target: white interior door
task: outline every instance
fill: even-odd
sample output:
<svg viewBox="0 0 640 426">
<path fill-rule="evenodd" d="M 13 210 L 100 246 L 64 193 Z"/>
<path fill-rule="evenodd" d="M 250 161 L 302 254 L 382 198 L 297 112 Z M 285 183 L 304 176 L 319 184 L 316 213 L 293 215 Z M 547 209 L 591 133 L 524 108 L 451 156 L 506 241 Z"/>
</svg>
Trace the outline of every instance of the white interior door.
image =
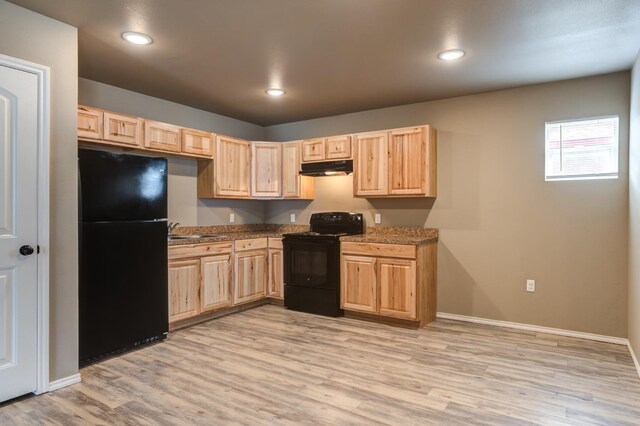
<svg viewBox="0 0 640 426">
<path fill-rule="evenodd" d="M 38 105 L 38 77 L 34 74 L 0 65 L 0 402 L 35 391 L 37 383 L 37 189 L 38 135 L 37 131 Z"/>
</svg>

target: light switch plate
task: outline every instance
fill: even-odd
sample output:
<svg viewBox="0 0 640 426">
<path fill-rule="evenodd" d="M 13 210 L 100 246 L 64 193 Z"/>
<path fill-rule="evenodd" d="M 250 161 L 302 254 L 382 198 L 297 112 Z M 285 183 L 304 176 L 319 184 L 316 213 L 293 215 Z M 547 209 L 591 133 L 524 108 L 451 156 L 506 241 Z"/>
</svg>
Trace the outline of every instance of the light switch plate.
<svg viewBox="0 0 640 426">
<path fill-rule="evenodd" d="M 229 219 L 230 223 L 234 223 L 235 221 L 235 215 L 234 213 L 230 213 Z"/>
<path fill-rule="evenodd" d="M 290 221 L 291 223 L 295 223 L 296 219 L 296 215 L 297 214 L 294 213 L 290 214 Z"/>
<path fill-rule="evenodd" d="M 376 224 L 380 224 L 381 222 L 381 215 L 379 214 L 375 214 L 374 221 Z"/>
<path fill-rule="evenodd" d="M 531 280 L 529 278 L 526 282 L 526 290 L 529 292 L 535 292 L 535 280 Z"/>
</svg>

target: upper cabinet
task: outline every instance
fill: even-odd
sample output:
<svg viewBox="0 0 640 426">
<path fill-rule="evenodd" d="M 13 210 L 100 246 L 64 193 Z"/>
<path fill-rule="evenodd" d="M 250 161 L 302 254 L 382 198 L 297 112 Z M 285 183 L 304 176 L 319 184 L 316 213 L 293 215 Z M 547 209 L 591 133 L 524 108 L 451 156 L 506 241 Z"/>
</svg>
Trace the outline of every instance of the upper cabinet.
<svg viewBox="0 0 640 426">
<path fill-rule="evenodd" d="M 387 177 L 388 171 L 388 132 L 373 132 L 354 135 L 355 146 L 354 167 L 354 195 L 363 197 L 372 196 L 383 196 L 388 195 L 388 181 Z"/>
<path fill-rule="evenodd" d="M 282 197 L 286 199 L 313 199 L 315 194 L 314 187 L 314 178 L 309 176 L 299 176 L 300 167 L 301 147 L 301 142 L 289 142 L 282 144 Z"/>
<path fill-rule="evenodd" d="M 183 128 L 181 131 L 181 149 L 182 153 L 202 157 L 212 157 L 213 153 L 214 141 L 215 135 L 211 133 L 190 129 Z"/>
<path fill-rule="evenodd" d="M 380 132 L 365 133 L 354 135 L 355 154 L 354 169 L 354 196 L 361 197 L 435 197 L 437 193 L 436 188 L 436 130 L 429 126 L 417 126 L 413 127 Z"/>
<path fill-rule="evenodd" d="M 302 141 L 302 163 L 334 160 L 347 159 L 351 158 L 352 154 L 351 143 L 351 136 L 347 135 L 345 136 L 336 136 L 324 138 L 310 139 Z"/>
<path fill-rule="evenodd" d="M 180 152 L 181 148 L 180 143 L 180 127 L 172 125 L 149 120 L 145 120 L 144 127 L 144 147 L 151 150 L 170 152 Z"/>
<path fill-rule="evenodd" d="M 251 145 L 251 196 L 258 198 L 280 198 L 282 194 L 282 144 L 278 143 L 269 143 L 253 142 Z"/>
<path fill-rule="evenodd" d="M 223 136 L 216 137 L 215 172 L 215 180 L 214 185 L 216 197 L 239 198 L 249 198 L 250 194 L 250 169 L 251 145 L 249 141 Z"/>
<path fill-rule="evenodd" d="M 79 138 L 102 139 L 103 119 L 103 111 L 82 106 L 78 106 L 78 125 L 77 132 Z"/>
<path fill-rule="evenodd" d="M 103 137 L 104 140 L 112 143 L 137 148 L 141 147 L 142 143 L 142 134 L 143 120 L 139 118 L 131 116 L 109 112 L 105 111 L 103 117 L 104 124 Z"/>
</svg>

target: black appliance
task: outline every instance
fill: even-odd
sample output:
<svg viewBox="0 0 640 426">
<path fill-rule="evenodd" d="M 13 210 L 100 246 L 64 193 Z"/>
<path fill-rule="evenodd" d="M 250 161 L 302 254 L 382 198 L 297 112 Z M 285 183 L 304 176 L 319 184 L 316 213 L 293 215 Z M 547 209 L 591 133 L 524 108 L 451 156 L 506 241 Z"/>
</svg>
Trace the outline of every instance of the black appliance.
<svg viewBox="0 0 640 426">
<path fill-rule="evenodd" d="M 331 161 L 308 163 L 302 163 L 299 175 L 319 177 L 317 176 L 347 175 L 353 173 L 353 160 L 337 160 L 335 161 Z"/>
<path fill-rule="evenodd" d="M 359 213 L 333 212 L 312 214 L 310 221 L 310 232 L 285 234 L 283 239 L 284 263 L 284 303 L 287 308 L 293 310 L 329 316 L 340 316 L 344 314 L 340 307 L 340 237 L 346 235 L 360 234 L 364 233 L 364 224 L 363 215 Z"/>
<path fill-rule="evenodd" d="M 168 331 L 167 173 L 167 159 L 155 158 L 85 149 L 79 149 L 79 355 L 80 367 L 114 354 L 165 338 Z"/>
</svg>

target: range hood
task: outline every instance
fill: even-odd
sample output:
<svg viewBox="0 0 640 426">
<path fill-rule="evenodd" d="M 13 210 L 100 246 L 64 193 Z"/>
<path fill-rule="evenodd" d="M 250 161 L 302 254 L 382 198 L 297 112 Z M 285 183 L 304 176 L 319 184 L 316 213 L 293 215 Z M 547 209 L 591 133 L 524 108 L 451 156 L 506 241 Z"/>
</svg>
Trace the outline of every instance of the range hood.
<svg viewBox="0 0 640 426">
<path fill-rule="evenodd" d="M 303 163 L 301 166 L 301 170 L 298 174 L 305 176 L 313 176 L 315 177 L 320 176 L 347 175 L 353 173 L 353 160 L 341 160 L 337 161 L 330 161 L 310 163 Z"/>
</svg>

